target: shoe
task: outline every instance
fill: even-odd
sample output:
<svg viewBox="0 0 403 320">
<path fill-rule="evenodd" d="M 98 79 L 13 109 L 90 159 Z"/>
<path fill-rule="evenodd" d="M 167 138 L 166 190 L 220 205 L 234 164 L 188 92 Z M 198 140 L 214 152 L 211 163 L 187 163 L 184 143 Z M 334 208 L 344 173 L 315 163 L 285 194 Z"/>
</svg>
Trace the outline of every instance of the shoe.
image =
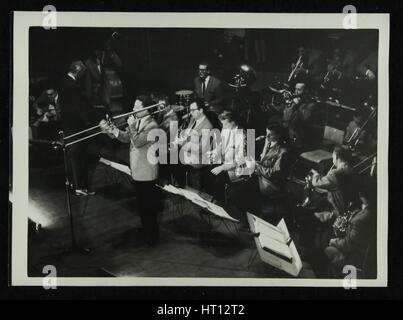
<svg viewBox="0 0 403 320">
<path fill-rule="evenodd" d="M 90 191 L 87 189 L 76 189 L 75 192 L 76 195 L 79 196 L 92 196 L 96 194 L 94 191 Z"/>
</svg>

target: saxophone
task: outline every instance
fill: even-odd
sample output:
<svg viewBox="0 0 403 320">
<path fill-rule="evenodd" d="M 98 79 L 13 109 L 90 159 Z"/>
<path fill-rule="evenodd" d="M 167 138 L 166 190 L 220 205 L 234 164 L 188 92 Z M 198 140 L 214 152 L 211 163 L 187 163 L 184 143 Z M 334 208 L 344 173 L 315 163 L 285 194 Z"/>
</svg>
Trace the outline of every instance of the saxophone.
<svg viewBox="0 0 403 320">
<path fill-rule="evenodd" d="M 346 235 L 347 229 L 350 223 L 352 216 L 359 211 L 361 211 L 358 209 L 353 211 L 349 210 L 343 214 L 339 215 L 334 222 L 332 227 L 334 232 L 337 237 L 343 237 Z"/>
</svg>

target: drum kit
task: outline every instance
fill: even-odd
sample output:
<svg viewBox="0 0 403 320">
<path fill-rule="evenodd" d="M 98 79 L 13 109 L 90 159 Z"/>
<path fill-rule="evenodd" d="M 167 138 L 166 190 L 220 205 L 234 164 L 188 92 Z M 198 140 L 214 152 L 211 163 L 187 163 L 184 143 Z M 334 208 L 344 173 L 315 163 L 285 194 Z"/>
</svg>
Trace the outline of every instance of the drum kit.
<svg viewBox="0 0 403 320">
<path fill-rule="evenodd" d="M 177 114 L 179 119 L 181 120 L 180 122 L 181 126 L 183 126 L 189 122 L 190 118 L 190 104 L 193 98 L 193 96 L 194 92 L 191 90 L 183 89 L 175 92 L 176 99 L 176 103 L 177 103 L 174 109 Z"/>
</svg>

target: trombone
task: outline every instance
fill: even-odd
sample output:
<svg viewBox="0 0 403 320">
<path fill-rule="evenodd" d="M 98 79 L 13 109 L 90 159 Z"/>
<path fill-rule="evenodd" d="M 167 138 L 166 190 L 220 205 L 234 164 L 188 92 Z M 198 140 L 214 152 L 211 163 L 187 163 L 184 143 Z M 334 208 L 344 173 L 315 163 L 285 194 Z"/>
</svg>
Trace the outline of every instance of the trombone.
<svg viewBox="0 0 403 320">
<path fill-rule="evenodd" d="M 373 109 L 370 113 L 367 118 L 362 125 L 356 128 L 350 138 L 346 141 L 346 145 L 351 149 L 355 149 L 357 146 L 360 140 L 360 136 L 363 131 L 372 120 L 375 119 L 375 118 L 377 114 L 377 110 L 378 109 L 374 108 Z"/>
<path fill-rule="evenodd" d="M 112 121 L 128 117 L 144 111 L 159 107 L 163 108 L 159 108 L 155 111 L 150 113 L 150 115 L 153 115 L 158 113 L 165 112 L 166 110 L 167 105 L 164 103 L 157 103 L 144 108 L 134 111 L 111 117 L 110 118 L 107 114 L 107 121 L 113 122 Z M 80 142 L 91 138 L 101 134 L 104 132 L 100 131 L 78 139 L 64 144 L 65 141 L 81 135 L 99 128 L 99 125 L 97 125 L 81 131 L 62 138 L 64 146 L 67 147 Z M 118 127 L 124 124 L 124 123 L 120 125 L 118 125 Z"/>
</svg>

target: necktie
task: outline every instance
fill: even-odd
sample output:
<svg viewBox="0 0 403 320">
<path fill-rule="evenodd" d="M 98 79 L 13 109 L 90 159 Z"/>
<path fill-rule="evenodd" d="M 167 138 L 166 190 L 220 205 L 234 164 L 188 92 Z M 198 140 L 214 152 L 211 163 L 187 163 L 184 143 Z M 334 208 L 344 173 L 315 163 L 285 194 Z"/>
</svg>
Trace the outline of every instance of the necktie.
<svg viewBox="0 0 403 320">
<path fill-rule="evenodd" d="M 138 132 L 140 128 L 141 120 L 139 119 L 138 118 L 136 130 Z"/>
<path fill-rule="evenodd" d="M 205 95 L 206 86 L 205 81 L 207 79 L 202 79 L 202 97 L 206 96 Z"/>
<path fill-rule="evenodd" d="M 194 129 L 196 125 L 196 121 L 195 120 L 191 128 L 192 129 Z"/>
</svg>

